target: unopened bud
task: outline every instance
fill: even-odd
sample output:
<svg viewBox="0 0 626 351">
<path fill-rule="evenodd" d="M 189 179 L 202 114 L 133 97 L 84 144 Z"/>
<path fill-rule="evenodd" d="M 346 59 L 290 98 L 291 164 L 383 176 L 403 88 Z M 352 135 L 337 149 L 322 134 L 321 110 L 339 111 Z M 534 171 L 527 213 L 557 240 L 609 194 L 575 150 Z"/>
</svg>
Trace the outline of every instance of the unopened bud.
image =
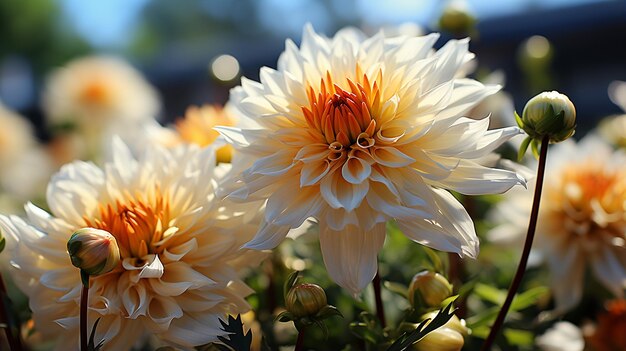
<svg viewBox="0 0 626 351">
<path fill-rule="evenodd" d="M 327 306 L 327 298 L 324 290 L 319 285 L 306 283 L 304 284 L 299 284 L 292 287 L 288 292 L 286 296 L 286 309 L 295 316 L 301 318 L 299 317 L 313 316 L 317 314 L 323 307 Z"/>
<path fill-rule="evenodd" d="M 467 328 L 465 320 L 459 319 L 456 315 L 452 315 L 452 317 L 445 323 L 443 327 L 451 329 L 456 331 L 464 336 L 469 336 L 470 332 L 469 328 Z M 439 311 L 433 311 L 423 315 L 421 318 L 423 320 L 430 319 L 430 320 L 434 319 L 437 315 Z"/>
<path fill-rule="evenodd" d="M 532 138 L 536 140 L 541 140 L 548 135 L 551 143 L 557 143 L 565 140 L 573 135 L 576 127 L 576 111 L 574 105 L 566 95 L 551 90 L 551 92 L 543 92 L 530 99 L 525 106 L 522 114 L 520 127 Z"/>
<path fill-rule="evenodd" d="M 409 300 L 412 306 L 416 308 L 423 307 L 438 307 L 446 299 L 452 295 L 452 286 L 445 277 L 438 273 L 427 271 L 423 271 L 416 274 L 413 278 L 409 286 L 408 293 Z M 426 306 L 417 306 L 422 302 L 426 304 Z"/>
<path fill-rule="evenodd" d="M 469 10 L 464 2 L 452 1 L 444 10 L 439 19 L 439 29 L 457 36 L 466 36 L 472 34 L 476 20 Z"/>
<path fill-rule="evenodd" d="M 118 246 L 115 237 L 108 232 L 103 230 L 92 228 L 82 228 L 73 233 L 68 242 L 67 247 L 72 263 L 75 267 L 79 268 L 85 273 L 91 276 L 101 275 L 111 271 L 120 263 L 120 255 Z"/>
<path fill-rule="evenodd" d="M 454 330 L 443 326 L 429 333 L 412 347 L 413 349 L 419 351 L 460 351 L 464 344 L 464 339 L 461 334 Z"/>
</svg>

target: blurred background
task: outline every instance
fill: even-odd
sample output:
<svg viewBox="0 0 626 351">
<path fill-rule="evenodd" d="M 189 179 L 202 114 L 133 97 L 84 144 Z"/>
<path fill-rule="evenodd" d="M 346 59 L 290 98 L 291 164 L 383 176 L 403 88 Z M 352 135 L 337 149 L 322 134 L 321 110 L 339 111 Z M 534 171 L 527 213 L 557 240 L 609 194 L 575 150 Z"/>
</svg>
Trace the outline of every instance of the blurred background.
<svg viewBox="0 0 626 351">
<path fill-rule="evenodd" d="M 229 89 L 238 84 L 241 75 L 257 80 L 260 66 L 274 67 L 287 37 L 299 42 L 303 25 L 309 21 L 320 32 L 331 35 L 344 26 L 356 26 L 368 33 L 375 33 L 379 28 L 410 23 L 420 26 L 423 32 L 439 31 L 443 33 L 439 46 L 451 37 L 472 36 L 470 49 L 478 55 L 478 65 L 474 75 L 486 74 L 498 70 L 504 73 L 505 89 L 512 95 L 515 107 L 519 112 L 528 98 L 542 90 L 556 89 L 568 95 L 578 108 L 579 136 L 594 126 L 599 118 L 621 111 L 609 99 L 606 89 L 612 80 L 626 80 L 626 0 L 469 0 L 459 4 L 477 20 L 471 30 L 454 31 L 439 20 L 452 3 L 439 0 L 401 0 L 380 2 L 371 0 L 318 1 L 308 0 L 246 0 L 232 1 L 210 0 L 118 0 L 96 1 L 68 0 L 2 0 L 0 6 L 0 102 L 32 120 L 41 139 L 47 139 L 40 105 L 42 88 L 49 73 L 76 57 L 94 53 L 106 53 L 120 56 L 139 69 L 156 88 L 162 100 L 161 121 L 170 121 L 183 114 L 189 104 L 226 103 Z"/>
</svg>

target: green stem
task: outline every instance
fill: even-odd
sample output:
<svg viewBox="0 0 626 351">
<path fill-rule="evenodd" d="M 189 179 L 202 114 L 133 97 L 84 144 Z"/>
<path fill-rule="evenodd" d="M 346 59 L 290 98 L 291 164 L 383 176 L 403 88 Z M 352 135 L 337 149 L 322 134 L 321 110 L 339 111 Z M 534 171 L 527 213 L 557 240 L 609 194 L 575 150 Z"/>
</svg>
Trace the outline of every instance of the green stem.
<svg viewBox="0 0 626 351">
<path fill-rule="evenodd" d="M 526 238 L 521 258 L 514 278 L 510 286 L 504 303 L 491 329 L 490 333 L 482 346 L 481 351 L 486 351 L 490 350 L 503 324 L 514 297 L 520 285 L 524 275 L 532 246 L 538 218 L 540 201 L 543 185 L 549 137 L 544 137 L 541 143 L 541 148 L 534 195 L 530 219 Z"/>
</svg>

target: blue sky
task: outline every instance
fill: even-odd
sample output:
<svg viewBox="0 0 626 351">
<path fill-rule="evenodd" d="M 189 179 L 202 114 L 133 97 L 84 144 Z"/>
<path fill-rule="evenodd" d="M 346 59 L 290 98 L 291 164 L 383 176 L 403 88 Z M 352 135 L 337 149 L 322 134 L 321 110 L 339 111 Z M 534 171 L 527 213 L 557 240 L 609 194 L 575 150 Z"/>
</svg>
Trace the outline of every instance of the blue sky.
<svg viewBox="0 0 626 351">
<path fill-rule="evenodd" d="M 106 48 L 122 46 L 128 38 L 127 33 L 131 32 L 142 9 L 150 0 L 108 0 L 104 1 L 60 0 L 66 17 L 74 28 L 91 43 L 97 47 Z M 357 8 L 349 10 L 357 11 L 364 22 L 370 25 L 378 25 L 400 23 L 408 21 L 414 21 L 422 25 L 430 25 L 446 2 L 439 0 L 394 0 L 390 1 L 368 0 L 357 0 Z M 261 5 L 261 14 L 267 14 L 268 20 L 262 22 L 275 31 L 282 31 L 286 35 L 299 34 L 303 24 L 320 12 L 314 0 L 295 0 L 286 2 L 281 0 L 259 0 Z M 545 8 L 574 5 L 580 3 L 598 2 L 607 0 L 508 0 L 504 1 L 484 0 L 466 0 L 467 4 L 479 19 L 511 13 L 529 8 Z M 285 21 L 274 21 L 278 12 Z M 305 7 L 308 11 L 292 11 Z M 281 27 L 276 28 L 277 22 Z M 323 18 L 316 19 L 323 22 Z"/>
</svg>

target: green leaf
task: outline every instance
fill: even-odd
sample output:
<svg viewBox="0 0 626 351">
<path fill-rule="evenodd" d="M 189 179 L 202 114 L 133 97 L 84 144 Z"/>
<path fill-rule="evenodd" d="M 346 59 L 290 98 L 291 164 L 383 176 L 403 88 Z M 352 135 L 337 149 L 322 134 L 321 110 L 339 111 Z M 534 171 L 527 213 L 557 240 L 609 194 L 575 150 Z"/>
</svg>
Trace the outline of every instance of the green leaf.
<svg viewBox="0 0 626 351">
<path fill-rule="evenodd" d="M 534 341 L 534 334 L 530 331 L 514 329 L 504 329 L 503 333 L 509 343 L 514 345 L 523 346 L 529 346 L 533 345 Z"/>
<path fill-rule="evenodd" d="M 532 288 L 522 293 L 515 296 L 511 305 L 511 311 L 517 311 L 522 310 L 536 304 L 537 301 L 549 293 L 549 288 L 542 286 Z"/>
<path fill-rule="evenodd" d="M 1 233 L 0 235 L 1 239 L 0 240 L 0 254 L 3 251 L 6 245 L 6 241 L 4 237 L 1 237 Z"/>
<path fill-rule="evenodd" d="M 385 281 L 384 280 L 383 285 L 386 289 L 403 297 L 408 300 L 408 290 L 406 286 L 405 285 L 389 281 Z"/>
<path fill-rule="evenodd" d="M 501 305 L 504 301 L 506 297 L 507 291 L 505 290 L 500 290 L 489 285 L 484 284 L 480 283 L 476 283 L 474 290 L 474 293 L 482 299 L 497 305 Z"/>
<path fill-rule="evenodd" d="M 330 305 L 325 305 L 327 306 L 322 307 L 315 316 L 315 319 L 320 320 L 328 318 L 335 316 L 339 316 L 343 318 L 343 316 L 341 312 L 334 306 Z"/>
<path fill-rule="evenodd" d="M 514 113 L 514 114 L 516 122 L 519 128 L 524 128 L 524 124 L 521 118 L 515 110 Z"/>
<path fill-rule="evenodd" d="M 218 339 L 227 346 L 234 350 L 241 351 L 250 351 L 251 344 L 252 340 L 252 334 L 250 330 L 246 334 L 243 329 L 243 324 L 241 319 L 241 315 L 239 315 L 235 318 L 229 314 L 228 318 L 228 322 L 225 322 L 220 319 L 221 329 L 228 334 L 225 336 L 218 336 Z"/>
<path fill-rule="evenodd" d="M 386 351 L 403 351 L 408 349 L 412 345 L 420 340 L 429 333 L 446 324 L 454 314 L 453 302 L 451 302 L 436 315 L 432 320 L 428 319 L 420 323 L 414 331 L 410 333 L 403 333 Z"/>
<path fill-rule="evenodd" d="M 529 146 L 532 140 L 533 139 L 529 136 L 527 136 L 523 141 L 519 148 L 517 156 L 517 160 L 518 162 L 521 161 L 526 153 Z"/>
<path fill-rule="evenodd" d="M 537 139 L 533 139 L 530 144 L 531 145 L 531 149 L 533 154 L 536 159 L 539 159 L 540 155 L 539 150 L 539 146 L 541 142 L 536 140 Z"/>
</svg>

